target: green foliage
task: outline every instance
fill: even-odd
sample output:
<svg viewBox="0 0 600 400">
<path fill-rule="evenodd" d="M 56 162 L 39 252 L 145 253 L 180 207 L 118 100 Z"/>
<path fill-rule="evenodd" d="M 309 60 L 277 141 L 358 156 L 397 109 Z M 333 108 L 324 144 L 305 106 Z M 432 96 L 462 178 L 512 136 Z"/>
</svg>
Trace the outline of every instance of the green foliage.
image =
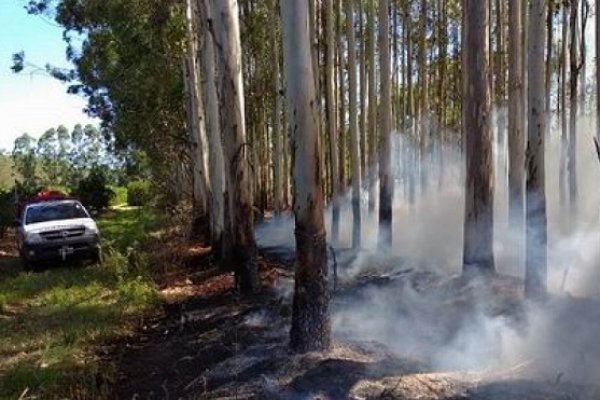
<svg viewBox="0 0 600 400">
<path fill-rule="evenodd" d="M 145 180 L 138 180 L 130 182 L 127 186 L 127 203 L 131 206 L 145 206 L 149 204 L 153 199 L 152 187 L 149 181 Z"/>
<path fill-rule="evenodd" d="M 0 190 L 0 238 L 4 237 L 7 229 L 11 226 L 15 218 L 15 212 L 14 193 L 10 191 L 6 190 Z"/>
<path fill-rule="evenodd" d="M 23 192 L 28 193 L 35 192 L 40 185 L 40 181 L 36 172 L 37 168 L 36 147 L 36 140 L 31 136 L 26 133 L 16 139 L 15 140 L 12 155 L 15 171 L 22 179 L 17 181 L 17 185 Z"/>
<path fill-rule="evenodd" d="M 112 185 L 108 187 L 113 191 L 114 195 L 110 203 L 111 206 L 119 206 L 126 205 L 127 203 L 127 197 L 128 195 L 127 188 L 122 186 L 112 186 Z"/>
<path fill-rule="evenodd" d="M 160 225 L 161 221 L 155 213 L 151 212 L 147 209 L 126 207 L 122 208 L 113 209 L 106 213 L 97 223 L 102 235 L 106 240 L 108 245 L 115 248 L 121 253 L 126 254 L 130 248 L 137 248 L 139 244 L 147 239 L 149 234 L 157 229 Z"/>
<path fill-rule="evenodd" d="M 8 189 L 14 184 L 14 180 L 12 162 L 10 155 L 2 154 L 0 152 L 0 189 Z"/>
<path fill-rule="evenodd" d="M 80 180 L 75 193 L 86 207 L 99 211 L 105 210 L 109 206 L 112 199 L 115 195 L 111 188 L 109 187 L 107 178 L 103 171 L 99 168 L 93 168 L 90 172 L 88 176 Z"/>
<path fill-rule="evenodd" d="M 159 221 L 149 211 L 141 215 L 138 210 L 126 210 L 108 212 L 99 222 L 108 249 L 104 255 L 104 265 L 81 268 L 54 268 L 42 273 L 9 273 L 9 259 L 0 259 L 0 312 L 10 311 L 11 318 L 0 318 L 0 398 L 18 398 L 28 388 L 27 398 L 111 398 L 109 384 L 115 379 L 114 370 L 99 367 L 93 346 L 104 341 L 115 340 L 131 333 L 140 316 L 156 309 L 159 300 L 155 287 L 150 278 L 148 259 L 134 243 L 142 243 L 158 225 L 149 225 L 148 221 Z M 121 243 L 121 237 L 127 237 L 129 241 Z"/>
</svg>

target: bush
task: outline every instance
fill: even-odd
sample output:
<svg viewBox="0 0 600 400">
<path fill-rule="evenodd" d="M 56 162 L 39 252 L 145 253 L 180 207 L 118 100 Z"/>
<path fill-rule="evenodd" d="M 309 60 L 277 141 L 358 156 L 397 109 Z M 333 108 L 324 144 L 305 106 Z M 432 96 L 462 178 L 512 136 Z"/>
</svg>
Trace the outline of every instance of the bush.
<svg viewBox="0 0 600 400">
<path fill-rule="evenodd" d="M 97 168 L 92 169 L 87 177 L 80 180 L 75 193 L 80 199 L 85 206 L 97 211 L 105 210 L 110 204 L 111 200 L 115 195 L 108 185 L 108 180 L 103 171 Z"/>
<path fill-rule="evenodd" d="M 151 185 L 149 181 L 145 180 L 139 180 L 130 182 L 127 186 L 127 201 L 128 205 L 133 206 L 144 206 L 148 204 L 153 198 L 151 189 Z"/>
<path fill-rule="evenodd" d="M 16 217 L 15 212 L 14 193 L 10 191 L 0 190 L 0 238 L 4 237 L 7 229 L 11 226 L 13 222 Z"/>
<path fill-rule="evenodd" d="M 112 199 L 110 205 L 113 206 L 117 206 L 127 204 L 128 198 L 128 192 L 126 187 L 120 186 L 110 186 L 111 190 L 113 191 L 115 195 Z"/>
</svg>

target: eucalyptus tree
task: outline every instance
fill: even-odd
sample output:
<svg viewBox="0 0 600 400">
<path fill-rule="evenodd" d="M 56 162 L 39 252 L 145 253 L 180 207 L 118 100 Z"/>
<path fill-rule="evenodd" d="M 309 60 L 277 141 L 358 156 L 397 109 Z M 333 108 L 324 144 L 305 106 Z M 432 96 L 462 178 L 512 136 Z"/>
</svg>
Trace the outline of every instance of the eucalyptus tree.
<svg viewBox="0 0 600 400">
<path fill-rule="evenodd" d="M 368 122 L 368 133 L 367 168 L 368 178 L 367 176 L 369 201 L 368 206 L 370 211 L 375 210 L 376 200 L 376 181 L 377 165 L 376 161 L 377 129 L 377 100 L 375 47 L 376 49 L 376 13 L 375 0 L 369 0 L 367 9 L 368 23 L 368 35 L 367 39 L 368 49 Z"/>
<path fill-rule="evenodd" d="M 361 244 L 361 206 L 360 202 L 361 180 L 360 155 L 360 144 L 357 119 L 358 115 L 357 100 L 357 82 L 356 59 L 356 51 L 354 25 L 354 9 L 353 4 L 354 0 L 345 0 L 346 30 L 348 45 L 348 75 L 349 97 L 349 128 L 351 143 L 350 155 L 351 165 L 352 197 L 353 224 L 352 233 L 352 248 L 358 248 Z"/>
<path fill-rule="evenodd" d="M 525 153 L 524 130 L 525 126 L 524 117 L 524 101 L 523 80 L 521 64 L 521 57 L 522 53 L 521 44 L 522 25 L 521 14 L 522 0 L 509 0 L 508 4 L 509 14 L 508 37 L 509 47 L 508 60 L 509 65 L 508 102 L 508 120 L 509 166 L 509 218 L 512 227 L 518 231 L 522 230 L 523 224 L 524 186 L 524 165 Z"/>
<path fill-rule="evenodd" d="M 318 118 L 316 97 L 311 55 L 307 2 L 294 0 L 282 0 L 281 5 L 285 66 L 287 81 L 286 92 L 289 118 L 293 135 L 294 210 L 296 225 L 296 256 L 297 260 L 290 343 L 292 349 L 299 352 L 328 349 L 331 344 L 331 329 L 328 309 L 329 297 L 327 278 L 327 265 L 326 236 L 323 211 L 324 202 L 321 181 L 320 143 L 318 136 Z"/>
<path fill-rule="evenodd" d="M 332 197 L 332 214 L 331 235 L 333 244 L 337 244 L 339 237 L 340 207 L 340 201 L 339 197 L 340 189 L 339 159 L 338 148 L 337 116 L 336 112 L 335 92 L 335 53 L 334 30 L 334 9 L 333 4 L 334 0 L 324 0 L 325 24 L 325 99 L 326 110 L 327 130 L 329 138 L 329 148 L 331 175 Z"/>
<path fill-rule="evenodd" d="M 226 229 L 225 218 L 225 193 L 226 189 L 223 147 L 220 128 L 220 118 L 216 84 L 215 57 L 213 33 L 208 27 L 212 17 L 209 0 L 198 0 L 199 20 L 200 43 L 198 50 L 202 73 L 202 92 L 206 113 L 206 125 L 208 144 L 208 159 L 210 183 L 210 189 L 211 245 L 215 254 L 220 258 L 229 252 L 231 243 L 230 230 Z"/>
<path fill-rule="evenodd" d="M 546 294 L 547 257 L 547 226 L 545 184 L 544 145 L 545 139 L 545 119 L 544 44 L 546 32 L 545 24 L 533 22 L 542 21 L 546 13 L 546 0 L 531 0 L 529 13 L 528 38 L 528 96 L 527 107 L 528 113 L 527 136 L 527 156 L 526 163 L 527 167 L 526 192 L 526 256 L 525 293 L 528 298 L 540 299 Z"/>
<path fill-rule="evenodd" d="M 213 0 L 211 4 L 214 20 L 215 42 L 218 43 L 216 55 L 219 80 L 218 89 L 220 105 L 220 125 L 223 137 L 227 183 L 228 203 L 232 237 L 232 256 L 235 269 L 237 285 L 243 293 L 252 293 L 259 289 L 256 241 L 254 235 L 254 213 L 252 203 L 251 179 L 248 161 L 249 151 L 247 144 L 244 108 L 244 89 L 242 79 L 242 68 L 238 4 L 237 0 Z"/>
<path fill-rule="evenodd" d="M 489 15 L 488 2 L 479 0 L 463 0 L 463 23 L 464 35 L 462 68 L 465 80 L 463 84 L 464 96 L 463 111 L 463 136 L 466 142 L 466 184 L 464 226 L 463 271 L 468 274 L 493 272 L 495 270 L 493 250 L 493 179 L 490 86 L 488 80 L 489 60 L 488 31 Z"/>
<path fill-rule="evenodd" d="M 186 24 L 188 36 L 186 53 L 183 58 L 184 84 L 186 97 L 187 119 L 187 126 L 190 144 L 193 203 L 193 227 L 197 229 L 199 223 L 206 218 L 208 211 L 208 205 L 209 191 L 205 151 L 206 147 L 206 135 L 204 105 L 201 95 L 202 89 L 199 74 L 197 59 L 197 23 L 196 18 L 197 12 L 195 0 L 186 0 Z"/>
<path fill-rule="evenodd" d="M 389 27 L 388 0 L 383 0 L 379 2 L 379 21 L 380 27 L 379 34 L 380 74 L 381 78 L 380 89 L 381 96 L 380 119 L 379 152 L 379 246 L 390 248 L 392 243 L 392 208 L 393 186 L 393 177 L 391 171 L 391 95 L 390 80 Z"/>
<path fill-rule="evenodd" d="M 578 40 L 578 20 L 579 0 L 570 0 L 570 10 L 569 25 L 570 29 L 569 38 L 569 55 L 570 67 L 569 90 L 569 128 L 567 170 L 568 172 L 569 204 L 572 212 L 574 211 L 577 199 L 577 134 L 578 99 L 579 95 L 578 90 L 578 80 L 582 65 L 580 58 Z"/>
</svg>

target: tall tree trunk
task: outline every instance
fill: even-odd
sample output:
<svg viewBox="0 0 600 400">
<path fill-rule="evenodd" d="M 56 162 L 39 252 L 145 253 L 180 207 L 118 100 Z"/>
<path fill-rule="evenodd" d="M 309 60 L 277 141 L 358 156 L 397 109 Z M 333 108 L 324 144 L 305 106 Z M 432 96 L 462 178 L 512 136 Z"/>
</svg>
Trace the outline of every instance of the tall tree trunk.
<svg viewBox="0 0 600 400">
<path fill-rule="evenodd" d="M 426 51 L 427 47 L 426 39 L 427 23 L 427 0 L 421 0 L 420 10 L 419 35 L 418 60 L 420 88 L 419 105 L 419 118 L 418 125 L 419 133 L 420 165 L 421 191 L 424 192 L 427 186 L 427 181 L 428 167 L 426 166 L 427 152 L 429 141 L 429 109 L 428 82 L 429 82 Z"/>
<path fill-rule="evenodd" d="M 596 39 L 595 47 L 596 57 L 595 61 L 596 73 L 596 136 L 599 141 L 600 139 L 600 5 L 597 0 L 596 3 L 596 9 L 595 32 L 595 41 Z"/>
<path fill-rule="evenodd" d="M 409 127 L 409 159 L 408 163 L 409 177 L 409 203 L 413 205 L 415 201 L 416 183 L 416 178 L 418 150 L 417 144 L 418 140 L 415 129 L 415 110 L 413 84 L 413 56 L 412 33 L 412 20 L 410 6 L 410 2 L 407 2 L 405 12 L 406 41 L 407 53 L 407 95 Z"/>
<path fill-rule="evenodd" d="M 463 0 L 464 13 L 463 30 L 465 28 L 463 50 L 463 69 L 466 73 L 464 86 L 466 90 L 463 111 L 464 131 L 463 135 L 466 140 L 466 184 L 464 234 L 463 271 L 467 274 L 489 272 L 494 272 L 493 237 L 493 179 L 490 89 L 488 78 L 489 59 L 488 30 L 489 17 L 488 2 L 479 0 Z"/>
<path fill-rule="evenodd" d="M 509 145 L 509 218 L 511 227 L 519 232 L 523 230 L 524 182 L 524 165 L 525 153 L 524 130 L 525 126 L 524 119 L 524 101 L 523 80 L 521 64 L 522 47 L 521 36 L 523 27 L 521 19 L 522 0 L 509 0 L 509 74 L 508 115 L 509 135 L 508 139 Z"/>
<path fill-rule="evenodd" d="M 232 241 L 230 230 L 226 230 L 225 217 L 225 171 L 223 148 L 219 118 L 219 108 L 216 85 L 215 64 L 215 57 L 213 37 L 208 27 L 209 22 L 212 18 L 210 7 L 207 0 L 198 0 L 203 38 L 198 54 L 201 61 L 202 73 L 204 79 L 203 84 L 204 101 L 206 106 L 206 121 L 209 155 L 209 171 L 211 187 L 210 207 L 211 225 L 211 245 L 214 253 L 220 258 L 229 253 Z"/>
<path fill-rule="evenodd" d="M 547 225 L 545 187 L 544 144 L 545 140 L 544 79 L 544 46 L 546 25 L 542 23 L 535 23 L 535 21 L 542 21 L 546 15 L 546 0 L 531 0 L 528 30 L 528 52 L 529 56 L 528 67 L 528 107 L 527 152 L 526 219 L 527 223 L 526 234 L 526 256 L 525 293 L 527 298 L 540 299 L 546 294 Z"/>
<path fill-rule="evenodd" d="M 587 65 L 586 63 L 587 55 L 586 38 L 585 40 L 587 23 L 589 12 L 589 5 L 588 0 L 582 0 L 580 9 L 581 17 L 580 16 L 581 23 L 580 38 L 579 42 L 580 46 L 580 67 L 581 71 L 579 75 L 580 81 L 580 108 L 582 114 L 586 113 L 586 85 L 587 73 L 586 69 Z"/>
<path fill-rule="evenodd" d="M 337 0 L 338 4 L 338 23 L 337 27 L 338 57 L 338 73 L 339 83 L 338 87 L 339 99 L 339 106 L 340 110 L 339 115 L 339 158 L 340 180 L 342 189 L 344 192 L 348 182 L 346 169 L 347 163 L 347 146 L 346 123 L 346 103 L 345 76 L 344 72 L 345 66 L 345 58 L 344 43 L 342 31 L 342 4 L 344 0 Z"/>
<path fill-rule="evenodd" d="M 376 181 L 377 165 L 376 161 L 377 131 L 377 96 L 376 79 L 375 40 L 375 33 L 376 29 L 375 20 L 375 0 L 369 0 L 368 7 L 368 60 L 369 64 L 368 87 L 368 111 L 369 115 L 368 124 L 368 161 L 367 165 L 368 171 L 368 189 L 369 201 L 368 205 L 369 211 L 374 211 L 376 203 Z"/>
<path fill-rule="evenodd" d="M 215 30 L 218 42 L 218 59 L 220 83 L 219 88 L 221 107 L 221 126 L 225 145 L 229 211 L 231 219 L 233 242 L 233 255 L 237 285 L 242 293 L 252 293 L 259 289 L 256 242 L 254 236 L 254 213 L 252 205 L 251 177 L 248 165 L 248 148 L 246 138 L 243 91 L 238 6 L 237 0 L 213 0 L 212 4 L 215 18 Z"/>
<path fill-rule="evenodd" d="M 186 7 L 186 23 L 188 35 L 187 51 L 185 61 L 186 78 L 184 83 L 188 99 L 189 137 L 191 150 L 194 216 L 192 224 L 193 234 L 200 234 L 199 228 L 206 222 L 208 214 L 208 208 L 209 190 L 205 152 L 206 144 L 206 134 L 204 116 L 204 107 L 201 96 L 201 85 L 198 73 L 198 66 L 196 61 L 197 45 L 197 37 L 196 26 L 194 19 L 196 14 L 193 0 L 187 0 Z"/>
<path fill-rule="evenodd" d="M 328 310 L 329 296 L 327 273 L 326 237 L 323 212 L 323 197 L 321 182 L 320 146 L 317 127 L 318 119 L 313 73 L 311 63 L 308 24 L 308 10 L 306 2 L 294 0 L 282 0 L 281 6 L 286 74 L 288 78 L 287 95 L 288 113 L 292 127 L 294 147 L 294 189 L 295 195 L 294 210 L 296 225 L 297 269 L 296 269 L 290 346 L 294 351 L 302 352 L 328 349 L 331 344 L 331 330 Z"/>
<path fill-rule="evenodd" d="M 506 93 L 506 74 L 505 53 L 506 49 L 505 40 L 505 29 L 504 25 L 505 7 L 505 0 L 496 0 L 496 31 L 497 61 L 497 84 L 496 90 L 500 106 L 504 105 Z M 503 132 L 499 134 L 504 134 Z"/>
<path fill-rule="evenodd" d="M 549 2 L 546 19 L 546 29 L 547 33 L 546 38 L 546 54 L 545 77 L 545 109 L 546 111 L 545 116 L 546 120 L 545 127 L 545 133 L 549 138 L 552 118 L 551 109 L 551 92 L 552 70 L 553 30 L 554 14 L 552 2 Z"/>
<path fill-rule="evenodd" d="M 279 45 L 277 34 L 277 29 L 274 28 L 269 30 L 272 55 L 273 59 L 272 82 L 272 88 L 274 99 L 274 105 L 272 117 L 272 143 L 273 149 L 272 153 L 273 163 L 273 189 L 274 209 L 277 214 L 281 211 L 283 202 L 282 159 L 283 154 L 282 149 L 282 134 L 280 128 L 281 102 L 280 90 Z M 278 20 L 277 4 L 275 0 L 269 0 L 269 7 L 273 23 Z"/>
<path fill-rule="evenodd" d="M 367 121 L 366 114 L 367 90 L 366 61 L 367 57 L 366 46 L 366 40 L 365 25 L 363 7 L 363 2 L 359 0 L 358 5 L 359 29 L 359 44 L 360 52 L 359 77 L 360 75 L 359 84 L 360 114 L 359 127 L 360 143 L 361 177 L 365 178 L 367 167 L 367 132 L 366 125 Z"/>
<path fill-rule="evenodd" d="M 562 31 L 561 56 L 560 101 L 561 140 L 560 149 L 559 184 L 559 193 L 560 205 L 564 210 L 566 205 L 567 181 L 568 147 L 568 126 L 566 102 L 567 96 L 567 71 L 568 67 L 567 60 L 567 56 L 569 16 L 569 10 L 567 5 L 563 5 Z"/>
<path fill-rule="evenodd" d="M 379 246 L 383 248 L 391 249 L 392 241 L 392 215 L 393 179 L 391 172 L 391 99 L 390 76 L 389 31 L 389 16 L 388 12 L 389 0 L 380 0 L 379 19 L 380 24 L 379 35 L 380 71 L 381 81 L 380 85 L 381 101 L 381 111 L 379 149 L 379 182 L 380 186 L 379 215 Z"/>
<path fill-rule="evenodd" d="M 326 111 L 329 140 L 331 163 L 332 197 L 332 244 L 337 245 L 339 241 L 339 229 L 340 215 L 339 194 L 340 188 L 339 175 L 338 144 L 336 120 L 336 106 L 334 97 L 335 83 L 334 69 L 335 57 L 334 32 L 333 0 L 324 0 L 325 18 L 325 61 Z"/>
<path fill-rule="evenodd" d="M 441 141 L 443 142 L 443 132 L 447 122 L 446 118 L 447 106 L 446 102 L 447 96 L 447 45 L 448 47 L 447 38 L 448 21 L 447 18 L 447 0 L 440 0 L 440 13 L 441 13 L 439 26 L 440 34 L 440 42 L 439 46 L 440 56 L 440 74 L 438 82 L 439 86 L 438 90 L 440 98 L 439 101 L 439 116 Z"/>
<path fill-rule="evenodd" d="M 569 129 L 568 170 L 569 192 L 569 202 L 571 211 L 574 212 L 577 200 L 577 171 L 576 151 L 577 129 L 578 99 L 578 77 L 580 70 L 577 36 L 577 16 L 579 0 L 571 0 L 570 27 L 570 88 Z"/>
<path fill-rule="evenodd" d="M 348 47 L 349 102 L 349 129 L 351 140 L 351 146 L 352 194 L 353 227 L 352 234 L 352 247 L 356 249 L 360 247 L 361 243 L 361 221 L 360 198 L 361 183 L 360 166 L 360 146 L 357 122 L 357 87 L 356 64 L 356 54 L 354 24 L 354 15 L 353 0 L 345 0 L 345 9 L 347 29 Z"/>
</svg>

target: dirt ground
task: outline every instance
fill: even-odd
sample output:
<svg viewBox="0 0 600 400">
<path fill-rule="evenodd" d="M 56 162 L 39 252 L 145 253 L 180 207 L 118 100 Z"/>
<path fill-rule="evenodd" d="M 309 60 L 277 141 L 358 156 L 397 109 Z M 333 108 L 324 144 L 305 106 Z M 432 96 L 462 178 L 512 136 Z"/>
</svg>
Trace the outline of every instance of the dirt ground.
<svg viewBox="0 0 600 400">
<path fill-rule="evenodd" d="M 537 360 L 529 360 L 502 368 L 474 371 L 464 370 L 441 370 L 432 365 L 430 357 L 410 357 L 377 341 L 353 339 L 351 334 L 337 333 L 334 347 L 328 353 L 291 354 L 286 347 L 291 314 L 290 295 L 293 265 L 292 257 L 281 249 L 262 249 L 260 269 L 265 289 L 262 294 L 249 298 L 240 298 L 231 291 L 233 283 L 232 276 L 212 270 L 207 258 L 197 272 L 178 281 L 174 279 L 162 290 L 167 301 L 164 317 L 147 322 L 133 340 L 111 346 L 108 358 L 118 372 L 115 396 L 121 399 L 412 399 L 450 400 L 461 399 L 486 400 L 517 399 L 561 400 L 566 399 L 600 399 L 600 389 L 594 385 L 571 382 L 561 373 L 543 378 L 529 374 Z M 436 293 L 436 313 L 442 313 L 439 323 L 449 330 L 458 316 L 481 306 L 475 304 L 477 289 L 459 278 L 444 278 L 428 272 L 408 270 L 385 273 L 378 267 L 377 272 L 366 272 L 347 280 L 342 279 L 332 303 L 333 314 L 342 312 L 349 299 L 357 299 L 373 290 L 392 286 L 396 291 L 408 286 L 420 293 Z M 490 314 L 505 314 L 518 324 L 523 322 L 522 283 L 514 278 L 496 276 L 487 287 L 491 294 L 483 306 Z M 576 306 L 598 308 L 596 304 L 583 305 L 573 299 L 565 310 Z"/>
</svg>

